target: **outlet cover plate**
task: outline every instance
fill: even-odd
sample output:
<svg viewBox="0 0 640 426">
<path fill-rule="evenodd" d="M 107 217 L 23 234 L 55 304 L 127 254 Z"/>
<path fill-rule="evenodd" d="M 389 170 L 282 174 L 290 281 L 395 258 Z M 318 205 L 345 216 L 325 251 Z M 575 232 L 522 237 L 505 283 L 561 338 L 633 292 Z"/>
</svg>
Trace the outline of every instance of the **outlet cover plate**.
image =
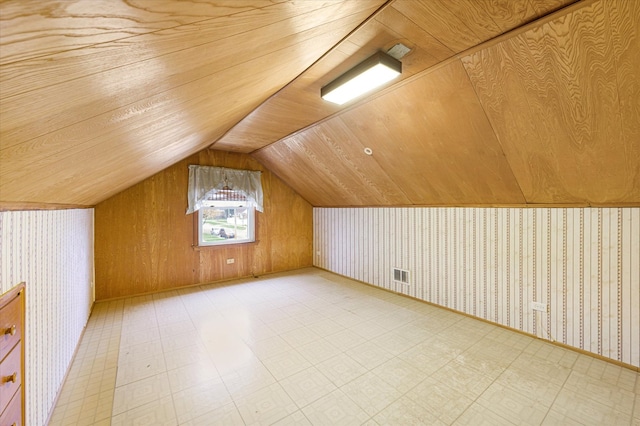
<svg viewBox="0 0 640 426">
<path fill-rule="evenodd" d="M 538 311 L 547 312 L 547 305 L 546 303 L 538 302 L 532 302 L 531 305 L 532 309 Z"/>
</svg>

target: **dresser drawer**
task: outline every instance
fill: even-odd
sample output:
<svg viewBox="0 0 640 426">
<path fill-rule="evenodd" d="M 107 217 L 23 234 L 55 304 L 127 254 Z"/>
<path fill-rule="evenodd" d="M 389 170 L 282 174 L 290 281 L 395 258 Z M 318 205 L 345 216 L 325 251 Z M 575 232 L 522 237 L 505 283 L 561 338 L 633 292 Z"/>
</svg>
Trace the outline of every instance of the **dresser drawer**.
<svg viewBox="0 0 640 426">
<path fill-rule="evenodd" d="M 21 402 L 22 392 L 18 390 L 0 417 L 0 425 L 3 426 L 7 425 L 8 426 L 22 426 L 23 423 L 22 418 L 22 411 Z"/>
<path fill-rule="evenodd" d="M 15 347 L 0 364 L 0 412 L 2 412 L 12 399 L 20 387 L 22 381 L 21 364 L 21 345 L 19 342 Z"/>
<path fill-rule="evenodd" d="M 21 308 L 22 296 L 20 295 L 12 300 L 5 306 L 2 308 L 0 318 L 0 361 L 5 358 L 5 357 L 22 337 L 22 333 Z"/>
</svg>

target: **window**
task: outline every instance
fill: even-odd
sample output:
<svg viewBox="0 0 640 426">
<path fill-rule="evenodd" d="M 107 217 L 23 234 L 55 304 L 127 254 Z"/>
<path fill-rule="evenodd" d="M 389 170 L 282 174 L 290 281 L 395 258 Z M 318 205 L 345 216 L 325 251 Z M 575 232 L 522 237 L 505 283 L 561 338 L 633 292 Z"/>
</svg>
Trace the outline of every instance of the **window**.
<svg viewBox="0 0 640 426">
<path fill-rule="evenodd" d="M 263 211 L 262 201 L 263 197 L 260 171 L 243 170 L 193 165 L 189 165 L 189 184 L 187 194 L 188 205 L 187 214 L 198 212 L 195 216 L 194 227 L 194 238 L 197 242 L 197 246 L 211 246 L 255 242 L 256 224 L 255 211 Z"/>
<path fill-rule="evenodd" d="M 255 242 L 255 220 L 254 207 L 247 205 L 246 201 L 235 200 L 205 200 L 202 207 L 198 210 L 198 232 L 199 238 L 198 245 L 203 246 L 213 246 L 217 245 Z"/>
</svg>

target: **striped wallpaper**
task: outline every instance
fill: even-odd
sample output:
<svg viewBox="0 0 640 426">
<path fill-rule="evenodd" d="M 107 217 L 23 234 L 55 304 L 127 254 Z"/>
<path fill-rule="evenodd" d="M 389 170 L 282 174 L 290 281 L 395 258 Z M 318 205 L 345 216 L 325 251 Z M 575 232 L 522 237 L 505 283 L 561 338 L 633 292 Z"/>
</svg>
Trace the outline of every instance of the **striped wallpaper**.
<svg viewBox="0 0 640 426">
<path fill-rule="evenodd" d="M 314 208 L 314 266 L 488 320 L 547 339 L 559 342 L 635 366 L 640 368 L 640 208 Z M 393 267 L 410 270 L 409 285 L 393 282 Z M 548 303 L 548 312 L 533 311 L 530 304 L 534 301 Z"/>
<path fill-rule="evenodd" d="M 26 282 L 26 344 L 25 348 L 26 388 L 26 424 L 35 426 L 45 424 L 88 318 L 93 300 L 93 209 L 84 210 L 24 211 L 0 212 L 0 292 L 5 292 L 21 281 Z"/>
</svg>

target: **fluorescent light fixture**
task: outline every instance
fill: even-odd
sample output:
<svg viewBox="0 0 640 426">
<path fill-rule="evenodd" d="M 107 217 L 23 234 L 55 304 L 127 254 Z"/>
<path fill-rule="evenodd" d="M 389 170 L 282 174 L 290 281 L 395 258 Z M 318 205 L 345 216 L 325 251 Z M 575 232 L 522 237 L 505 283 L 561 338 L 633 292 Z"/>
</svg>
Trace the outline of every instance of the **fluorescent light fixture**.
<svg viewBox="0 0 640 426">
<path fill-rule="evenodd" d="M 383 52 L 378 52 L 370 57 L 322 88 L 321 93 L 322 98 L 333 103 L 341 105 L 353 99 L 371 91 L 379 87 L 400 75 L 402 70 L 402 66 L 401 62 Z"/>
</svg>

